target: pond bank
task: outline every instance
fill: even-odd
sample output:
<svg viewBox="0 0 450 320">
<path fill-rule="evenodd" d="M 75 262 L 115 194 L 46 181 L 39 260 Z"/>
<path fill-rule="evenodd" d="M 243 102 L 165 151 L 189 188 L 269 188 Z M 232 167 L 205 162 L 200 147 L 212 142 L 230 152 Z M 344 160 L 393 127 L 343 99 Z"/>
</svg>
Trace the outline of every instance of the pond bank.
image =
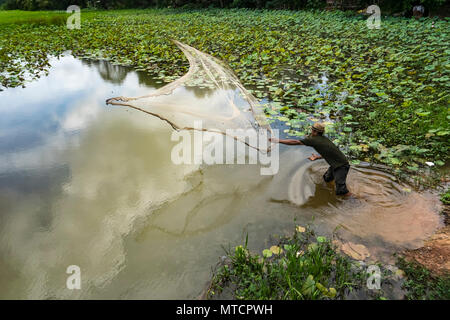
<svg viewBox="0 0 450 320">
<path fill-rule="evenodd" d="M 371 252 L 362 244 L 342 241 L 336 232 L 328 239 L 323 236 L 317 236 L 310 225 L 306 227 L 298 226 L 293 234 L 279 238 L 272 236 L 268 247 L 259 254 L 248 249 L 247 242 L 241 246 L 228 249 L 225 256 L 221 257 L 213 272 L 211 281 L 199 299 L 330 299 L 441 299 L 446 300 L 450 299 L 450 259 L 449 190 L 441 195 L 442 207 L 441 213 L 444 226 L 435 231 L 421 246 L 415 249 L 400 250 L 392 256 L 396 259 L 392 262 L 369 259 Z M 378 287 L 376 274 L 380 275 Z M 338 282 L 345 278 L 344 283 Z"/>
<path fill-rule="evenodd" d="M 442 214 L 444 218 L 445 227 L 440 229 L 431 237 L 425 242 L 423 247 L 417 249 L 405 251 L 404 255 L 407 260 L 415 262 L 426 268 L 428 270 L 433 274 L 437 276 L 445 276 L 450 274 L 450 205 L 444 203 L 444 206 L 442 210 Z"/>
<path fill-rule="evenodd" d="M 308 227 L 298 226 L 291 236 L 281 238 L 276 245 L 264 250 L 261 255 L 250 252 L 246 244 L 228 250 L 214 269 L 211 281 L 199 299 L 237 299 L 241 300 L 260 299 L 292 299 L 296 300 L 339 299 L 377 299 L 381 300 L 392 299 L 450 299 L 450 275 L 448 267 L 449 247 L 449 227 L 448 225 L 437 233 L 420 248 L 398 253 L 395 264 L 371 263 L 363 262 L 370 254 L 364 245 L 349 243 L 343 244 L 339 240 L 318 236 Z"/>
</svg>

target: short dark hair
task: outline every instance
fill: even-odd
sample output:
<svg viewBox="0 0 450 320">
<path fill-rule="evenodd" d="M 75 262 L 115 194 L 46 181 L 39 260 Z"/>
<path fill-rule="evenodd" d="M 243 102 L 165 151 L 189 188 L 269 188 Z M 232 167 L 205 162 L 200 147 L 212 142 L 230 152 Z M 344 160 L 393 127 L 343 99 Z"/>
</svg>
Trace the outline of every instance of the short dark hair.
<svg viewBox="0 0 450 320">
<path fill-rule="evenodd" d="M 316 128 L 312 127 L 312 130 L 316 132 L 318 135 L 322 136 L 324 132 L 322 131 L 317 130 Z"/>
</svg>

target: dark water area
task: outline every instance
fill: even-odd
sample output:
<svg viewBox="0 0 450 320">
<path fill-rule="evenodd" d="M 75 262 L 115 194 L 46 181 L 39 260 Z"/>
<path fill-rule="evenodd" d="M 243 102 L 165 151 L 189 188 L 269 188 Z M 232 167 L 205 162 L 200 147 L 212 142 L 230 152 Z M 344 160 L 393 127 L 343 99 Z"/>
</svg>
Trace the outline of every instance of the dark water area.
<svg viewBox="0 0 450 320">
<path fill-rule="evenodd" d="M 331 236 L 338 226 L 339 239 L 365 245 L 371 252 L 370 259 L 390 261 L 392 253 L 405 248 L 416 248 L 441 225 L 436 197 L 427 193 L 419 193 L 389 175 L 370 168 L 352 167 L 347 184 L 357 198 L 347 201 L 335 196 L 333 186 L 323 182 L 321 176 L 327 167 L 324 161 L 311 162 L 306 159 L 314 150 L 308 147 L 280 147 L 280 169 L 275 175 L 261 176 L 259 165 L 176 165 L 171 160 L 171 151 L 176 143 L 171 140 L 172 129 L 167 123 L 141 112 L 124 107 L 106 106 L 105 101 L 109 97 L 146 95 L 164 84 L 130 68 L 99 61 L 78 60 L 68 55 L 51 61 L 50 74 L 24 87 L 0 91 L 0 298 L 25 299 L 83 298 L 100 299 L 192 299 L 200 295 L 211 275 L 211 269 L 224 253 L 222 246 L 241 245 L 248 233 L 250 250 L 260 252 L 274 243 L 270 235 L 283 235 L 291 233 L 296 225 L 310 224 L 319 234 Z M 67 268 L 72 264 L 81 268 L 81 290 L 70 290 L 66 288 Z M 204 104 L 214 95 L 210 90 L 192 87 L 183 94 Z"/>
</svg>

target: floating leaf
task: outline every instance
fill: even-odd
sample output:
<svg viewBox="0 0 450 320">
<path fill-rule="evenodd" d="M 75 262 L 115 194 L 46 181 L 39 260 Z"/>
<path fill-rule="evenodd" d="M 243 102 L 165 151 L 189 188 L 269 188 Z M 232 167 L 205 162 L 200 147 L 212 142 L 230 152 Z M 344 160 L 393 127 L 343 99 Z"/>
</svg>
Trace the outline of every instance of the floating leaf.
<svg viewBox="0 0 450 320">
<path fill-rule="evenodd" d="M 335 288 L 330 288 L 328 289 L 318 282 L 317 281 L 316 286 L 322 293 L 324 295 L 330 298 L 334 298 L 335 297 L 337 293 Z"/>
<path fill-rule="evenodd" d="M 283 253 L 283 251 L 280 247 L 276 246 L 271 246 L 269 250 L 274 254 L 279 254 Z"/>
<path fill-rule="evenodd" d="M 266 258 L 270 258 L 273 254 L 272 251 L 271 251 L 268 249 L 264 249 L 262 253 L 264 254 L 262 255 Z"/>
<path fill-rule="evenodd" d="M 355 244 L 351 242 L 346 242 L 348 243 L 344 243 L 341 247 L 341 250 L 346 254 L 356 260 L 364 260 L 370 256 L 370 252 L 368 250 L 364 245 L 360 244 Z"/>
<path fill-rule="evenodd" d="M 302 286 L 301 293 L 306 296 L 311 296 L 313 293 L 315 287 L 315 283 L 313 275 L 309 275 Z"/>
</svg>

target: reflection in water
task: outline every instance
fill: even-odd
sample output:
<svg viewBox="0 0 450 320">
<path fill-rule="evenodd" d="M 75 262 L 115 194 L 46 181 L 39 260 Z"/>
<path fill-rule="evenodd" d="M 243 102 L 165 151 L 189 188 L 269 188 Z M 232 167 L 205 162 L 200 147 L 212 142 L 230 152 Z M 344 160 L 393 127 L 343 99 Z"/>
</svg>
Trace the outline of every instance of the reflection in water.
<svg viewBox="0 0 450 320">
<path fill-rule="evenodd" d="M 89 67 L 95 67 L 98 71 L 98 73 L 103 80 L 110 83 L 115 84 L 122 84 L 130 71 L 131 71 L 131 68 L 127 68 L 122 66 L 112 64 L 104 60 L 93 60 L 83 59 L 81 63 Z"/>
<path fill-rule="evenodd" d="M 259 251 L 268 246 L 268 234 L 282 234 L 293 229 L 295 217 L 299 225 L 309 223 L 315 216 L 314 227 L 321 233 L 330 235 L 338 224 L 344 227 L 339 231 L 342 238 L 355 241 L 386 254 L 402 247 L 415 246 L 438 226 L 439 222 L 433 211 L 434 200 L 429 196 L 403 191 L 404 186 L 394 181 L 387 175 L 368 169 L 351 169 L 348 186 L 359 196 L 356 201 L 341 201 L 333 195 L 333 187 L 321 182 L 321 173 L 326 167 L 320 162 L 311 164 L 306 158 L 312 150 L 306 147 L 283 148 L 280 157 L 280 172 L 274 176 L 261 176 L 258 165 L 235 165 L 201 166 L 175 165 L 170 161 L 171 148 L 177 143 L 170 141 L 171 127 L 161 121 L 139 112 L 118 107 L 105 107 L 104 98 L 116 95 L 139 96 L 153 89 L 139 78 L 146 76 L 121 67 L 112 68 L 100 75 L 96 63 L 83 63 L 68 56 L 54 61 L 49 76 L 31 84 L 25 89 L 9 89 L 0 93 L 0 238 L 0 298 L 196 298 L 202 290 L 218 257 L 224 254 L 221 245 L 240 245 L 248 232 L 250 249 Z M 66 270 L 69 265 L 80 265 L 82 277 L 82 290 L 66 290 Z M 190 99 L 198 98 L 198 92 L 185 90 Z M 105 81 L 104 76 L 115 81 Z"/>
</svg>

